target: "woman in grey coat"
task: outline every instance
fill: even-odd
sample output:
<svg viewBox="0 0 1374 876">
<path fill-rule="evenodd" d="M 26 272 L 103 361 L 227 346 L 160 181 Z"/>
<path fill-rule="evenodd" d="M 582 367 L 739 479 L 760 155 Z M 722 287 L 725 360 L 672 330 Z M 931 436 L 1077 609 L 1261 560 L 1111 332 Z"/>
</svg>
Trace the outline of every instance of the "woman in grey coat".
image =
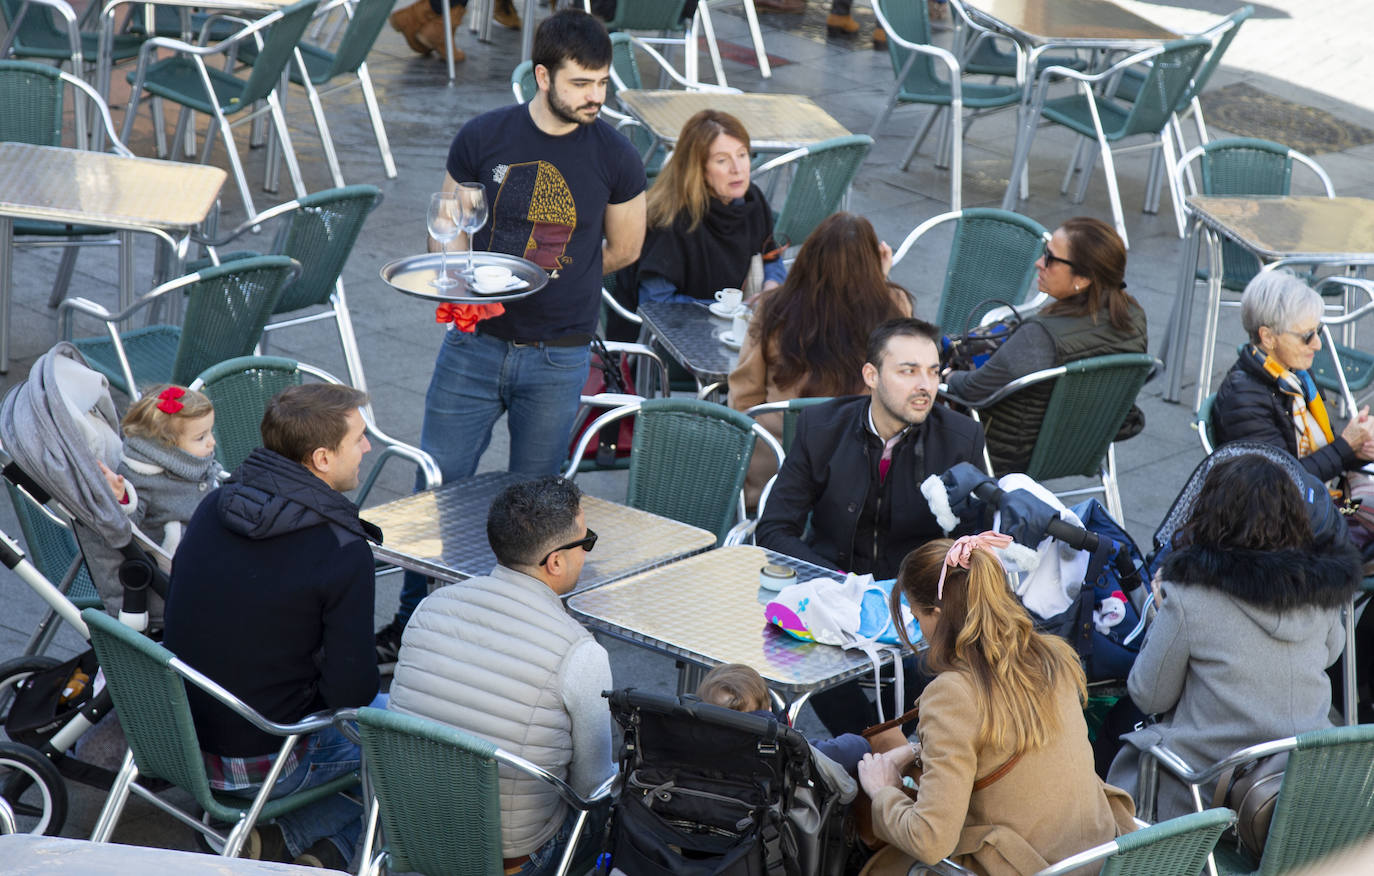
<svg viewBox="0 0 1374 876">
<path fill-rule="evenodd" d="M 1330 726 L 1331 688 L 1325 669 L 1340 657 L 1344 640 L 1341 611 L 1360 580 L 1360 557 L 1345 541 L 1317 551 L 1303 502 L 1290 477 L 1271 460 L 1248 455 L 1217 464 L 1208 475 L 1191 514 L 1154 580 L 1159 612 L 1128 678 L 1129 695 L 1142 712 L 1160 719 L 1123 737 L 1126 744 L 1112 762 L 1107 781 L 1136 795 L 1139 752 L 1161 742 L 1196 769 L 1210 765 L 1239 748 Z M 1194 811 L 1190 791 L 1161 768 L 1155 818 L 1161 820 Z M 1214 789 L 1205 786 L 1202 799 L 1209 801 Z"/>
</svg>

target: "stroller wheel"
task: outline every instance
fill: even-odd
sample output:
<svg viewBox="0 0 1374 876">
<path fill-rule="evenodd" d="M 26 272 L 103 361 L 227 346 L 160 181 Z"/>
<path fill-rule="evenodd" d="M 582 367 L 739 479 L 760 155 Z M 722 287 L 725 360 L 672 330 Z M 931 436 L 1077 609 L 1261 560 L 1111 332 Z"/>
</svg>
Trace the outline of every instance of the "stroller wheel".
<svg viewBox="0 0 1374 876">
<path fill-rule="evenodd" d="M 16 686 L 33 674 L 59 665 L 63 661 L 47 656 L 37 655 L 16 658 L 0 663 L 0 725 L 7 724 Z"/>
<path fill-rule="evenodd" d="M 58 835 L 64 825 L 68 805 L 66 785 L 55 765 L 39 752 L 31 747 L 9 742 L 0 742 L 0 795 L 13 815 L 17 832 L 44 835 Z"/>
</svg>

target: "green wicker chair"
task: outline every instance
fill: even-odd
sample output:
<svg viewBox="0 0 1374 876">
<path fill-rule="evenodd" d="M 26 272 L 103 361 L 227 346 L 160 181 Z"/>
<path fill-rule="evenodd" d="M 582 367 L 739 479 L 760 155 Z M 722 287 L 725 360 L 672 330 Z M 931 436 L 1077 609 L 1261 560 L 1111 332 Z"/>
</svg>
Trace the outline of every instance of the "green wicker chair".
<svg viewBox="0 0 1374 876">
<path fill-rule="evenodd" d="M 243 114 L 234 124 L 254 119 L 264 112 L 270 112 L 297 197 L 307 194 L 276 90 L 319 0 L 300 0 L 292 5 L 272 13 L 243 28 L 231 38 L 207 47 L 195 46 L 178 39 L 157 36 L 146 40 L 140 50 L 137 69 L 127 76 L 132 88 L 123 128 L 123 140 L 128 138 L 144 92 L 214 118 L 205 138 L 200 162 L 207 163 L 217 130 L 224 137 L 226 150 L 248 217 L 258 216 L 234 141 L 229 116 Z M 247 80 L 209 65 L 216 55 L 224 55 L 257 38 L 264 39 Z M 182 113 L 174 143 L 181 143 L 192 113 Z M 154 101 L 154 127 L 159 133 L 159 154 L 163 154 L 161 115 Z M 161 48 L 175 52 L 171 57 L 155 60 Z"/>
<path fill-rule="evenodd" d="M 537 85 L 534 74 L 532 61 L 527 60 L 522 62 L 513 69 L 510 78 L 513 95 L 517 103 L 525 103 L 532 99 L 537 90 Z"/>
<path fill-rule="evenodd" d="M 574 478 L 586 450 L 604 426 L 631 415 L 636 416 L 626 505 L 699 527 L 717 535 L 717 545 L 725 542 L 737 520 L 744 518 L 742 491 L 756 438 L 771 448 L 780 468 L 784 454 L 776 439 L 746 415 L 710 401 L 683 398 L 656 398 L 624 405 L 598 417 L 586 430 L 573 452 L 564 477 Z"/>
<path fill-rule="evenodd" d="M 1101 486 L 1055 493 L 1061 497 L 1103 491 L 1108 512 L 1119 522 L 1125 519 L 1117 482 L 1113 443 L 1143 384 L 1160 363 L 1149 354 L 1113 354 L 1080 360 L 1020 377 L 980 402 L 972 403 L 948 393 L 941 393 L 953 402 L 968 407 L 992 435 L 999 427 L 997 404 L 1016 392 L 1048 392 L 1048 402 L 1025 473 L 1038 482 L 1073 476 L 1098 478 Z"/>
<path fill-rule="evenodd" d="M 1153 137 L 1162 150 L 1175 212 L 1182 210 L 1182 195 L 1174 187 L 1176 157 L 1168 126 L 1174 110 L 1182 100 L 1212 44 L 1208 39 L 1195 38 L 1178 40 L 1128 56 L 1099 73 L 1089 74 L 1063 67 L 1051 67 L 1041 71 L 1029 118 L 1033 120 L 1041 118 L 1066 128 L 1089 140 L 1085 145 L 1092 150 L 1086 163 L 1079 168 L 1076 149 L 1060 189 L 1066 194 L 1074 171 L 1082 171 L 1074 202 L 1081 203 L 1098 156 L 1098 143 L 1106 150 L 1102 157 L 1116 231 L 1128 243 L 1111 145 L 1138 134 Z M 1141 99 L 1128 103 L 1097 94 L 1092 87 L 1146 61 L 1152 62 L 1140 90 Z M 1025 143 L 1019 145 L 1007 191 L 1016 191 L 1027 164 L 1036 124 L 1030 125 Z M 1076 80 L 1077 93 L 1047 100 L 1048 87 L 1056 76 Z"/>
<path fill-rule="evenodd" d="M 1215 764 L 1194 771 L 1169 749 L 1157 745 L 1141 756 L 1142 806 L 1151 806 L 1159 765 L 1186 784 L 1197 786 L 1204 795 L 1224 770 L 1286 750 L 1289 755 L 1262 858 L 1257 863 L 1226 841 L 1219 845 L 1214 856 L 1221 873 L 1267 876 L 1293 872 L 1374 835 L 1374 795 L 1371 791 L 1370 764 L 1374 762 L 1374 725 L 1359 725 L 1318 730 L 1241 749 Z"/>
<path fill-rule="evenodd" d="M 120 818 L 131 791 L 204 834 L 213 843 L 223 843 L 223 856 L 236 857 L 257 821 L 270 819 L 358 786 L 357 776 L 344 776 L 314 788 L 270 800 L 266 799 L 288 754 L 302 736 L 333 725 L 333 713 L 317 713 L 288 726 L 269 721 L 219 685 L 179 660 L 170 651 L 97 609 L 86 609 L 82 614 L 130 747 L 90 836 L 94 842 L 108 842 Z M 264 732 L 284 737 L 276 762 L 257 797 L 251 800 L 215 792 L 211 789 L 187 698 L 187 680 Z M 136 782 L 140 776 L 165 780 L 189 794 L 210 817 L 234 825 L 227 836 L 167 803 Z"/>
<path fill-rule="evenodd" d="M 94 608 L 103 610 L 103 605 L 70 528 L 52 512 L 40 504 L 27 492 L 6 478 L 5 486 L 27 547 L 29 558 L 42 575 L 60 588 L 78 609 Z M 51 608 L 26 645 L 23 656 L 41 655 L 45 652 L 57 630 L 61 615 Z"/>
<path fill-rule="evenodd" d="M 949 146 L 950 186 L 950 210 L 961 209 L 963 114 L 964 107 L 974 110 L 974 118 L 992 110 L 1019 105 L 1022 93 L 1021 84 L 997 85 L 962 81 L 964 70 L 954 54 L 933 44 L 926 5 L 921 3 L 875 0 L 873 8 L 879 24 L 887 34 L 888 51 L 896 81 L 869 133 L 875 137 L 899 102 L 927 105 L 933 109 L 919 130 L 901 163 L 901 168 L 905 170 L 939 116 L 949 111 L 944 137 Z M 944 167 L 940 156 L 935 166 Z"/>
<path fill-rule="evenodd" d="M 899 264 L 918 241 L 937 227 L 951 221 L 956 223 L 935 322 L 948 334 L 962 333 L 995 306 L 990 300 L 1004 301 L 1017 306 L 1025 301 L 1035 275 L 1035 263 L 1044 251 L 1050 233 L 1036 221 L 1020 214 L 993 208 L 973 208 L 939 214 L 915 226 L 893 255 L 893 266 Z"/>
<path fill-rule="evenodd" d="M 205 269 L 154 288 L 123 312 L 112 314 L 99 304 L 80 297 L 63 301 L 60 313 L 62 336 L 79 348 L 91 367 L 106 375 L 112 386 L 137 400 L 140 385 L 168 382 L 186 385 L 211 364 L 251 353 L 260 340 L 266 320 L 273 311 L 283 288 L 300 273 L 299 263 L 285 256 L 259 256 Z M 181 326 L 159 324 L 120 332 L 115 327 L 138 311 L 172 292 L 186 293 L 186 316 Z M 72 315 L 79 312 L 104 321 L 109 336 L 72 340 Z"/>
<path fill-rule="evenodd" d="M 503 873 L 498 765 L 548 781 L 561 798 L 580 812 L 573 838 L 565 851 L 558 873 L 585 872 L 593 862 L 585 859 L 582 869 L 572 866 L 578 839 L 590 810 L 609 798 L 610 780 L 589 799 L 581 798 L 563 781 L 534 764 L 458 728 L 422 718 L 381 709 L 363 708 L 355 713 L 376 810 L 379 814 L 384 845 L 376 856 L 364 847 L 365 874 L 378 873 L 384 864 L 390 872 L 414 872 L 431 876 L 499 876 Z"/>
<path fill-rule="evenodd" d="M 843 208 L 850 187 L 873 143 L 872 137 L 865 135 L 850 135 L 830 139 L 793 150 L 770 160 L 753 169 L 755 180 L 785 167 L 789 178 L 786 194 L 775 214 L 773 235 L 779 246 L 800 246 L 814 228 L 830 215 Z M 775 204 L 778 178 L 774 177 L 768 189 L 770 202 Z"/>
<path fill-rule="evenodd" d="M 1347 416 L 1359 410 L 1358 395 L 1374 384 L 1374 355 L 1363 349 L 1336 342 L 1331 328 L 1350 326 L 1374 311 L 1374 280 L 1332 276 L 1324 279 L 1318 286 L 1319 291 L 1329 287 L 1353 292 L 1357 290 L 1365 296 L 1364 303 L 1340 315 L 1323 317 L 1322 322 L 1323 347 L 1316 354 L 1309 372 L 1320 389 L 1340 393 Z"/>
<path fill-rule="evenodd" d="M 798 398 L 777 402 L 768 402 L 753 406 L 744 413 L 756 419 L 762 414 L 782 412 L 782 430 L 781 445 L 784 451 L 789 451 L 795 436 L 797 423 L 802 409 L 832 400 L 827 397 L 818 397 L 814 398 Z"/>
<path fill-rule="evenodd" d="M 356 185 L 317 192 L 272 208 L 247 221 L 220 239 L 205 242 L 214 250 L 257 230 L 268 221 L 279 220 L 270 253 L 294 258 L 301 266 L 300 276 L 283 289 L 271 317 L 287 317 L 266 323 L 261 348 L 265 352 L 271 332 L 323 320 L 333 320 L 341 345 L 349 381 L 354 387 L 366 391 L 367 385 L 341 275 L 369 214 L 382 202 L 381 190 L 371 185 Z M 259 254 L 253 251 L 216 256 L 225 262 Z M 211 262 L 203 260 L 187 266 L 192 270 L 208 267 Z M 325 308 L 303 316 L 288 316 L 312 308 Z"/>
<path fill-rule="evenodd" d="M 1328 197 L 1336 197 L 1332 181 L 1320 165 L 1311 158 L 1276 142 L 1251 138 L 1228 138 L 1207 143 L 1188 152 L 1180 159 L 1175 177 L 1175 190 L 1183 191 L 1183 176 L 1198 161 L 1202 194 L 1219 196 L 1236 195 L 1290 195 L 1294 163 L 1309 168 Z M 1238 302 L 1222 298 L 1225 292 L 1240 293 L 1261 268 L 1261 263 L 1253 253 L 1223 237 L 1221 243 L 1222 270 L 1219 291 L 1208 300 L 1199 373 L 1199 398 L 1206 395 L 1210 389 L 1221 306 L 1238 306 Z M 1195 276 L 1199 282 L 1208 282 L 1209 271 L 1199 266 Z"/>
<path fill-rule="evenodd" d="M 98 51 L 99 32 L 79 30 L 78 18 L 73 9 L 65 0 L 30 0 L 17 30 L 13 27 L 26 0 L 0 0 L 0 11 L 11 34 L 9 56 L 16 58 L 34 58 L 69 63 L 71 74 L 82 76 L 85 64 L 94 64 Z M 135 57 L 143 40 L 137 34 L 114 34 L 110 59 L 115 63 Z"/>
<path fill-rule="evenodd" d="M 308 377 L 315 381 L 339 384 L 339 380 L 326 372 L 295 360 L 278 357 L 243 356 L 220 362 L 200 373 L 189 385 L 205 394 L 215 406 L 216 456 L 225 470 L 234 471 L 253 449 L 262 446 L 260 423 L 271 398 L 288 387 L 302 384 Z M 384 467 L 393 457 L 408 460 L 418 468 L 424 489 L 437 488 L 442 479 L 436 462 L 425 452 L 392 438 L 378 428 L 369 411 L 364 407 L 363 414 L 369 440 L 381 445 L 381 451 L 370 455 L 374 461 L 358 490 L 355 501 L 362 505 Z"/>
<path fill-rule="evenodd" d="M 1038 872 L 1035 876 L 1062 876 L 1088 864 L 1102 862 L 1100 876 L 1196 876 L 1203 871 L 1209 855 L 1223 832 L 1236 821 L 1235 813 L 1226 808 L 1217 808 L 1172 819 L 1123 835 L 1114 840 L 1072 856 Z"/>
<path fill-rule="evenodd" d="M 133 154 L 115 135 L 107 106 L 95 90 L 82 80 L 49 65 L 25 61 L 0 60 L 0 105 L 5 109 L 0 115 L 0 141 L 62 147 L 64 138 L 64 86 L 70 86 L 80 99 L 72 113 L 74 137 L 69 142 L 77 148 L 84 148 L 88 115 L 81 103 L 94 107 L 109 139 L 111 151 L 127 157 Z M 51 289 L 50 306 L 55 306 L 65 295 L 72 276 L 79 246 L 118 245 L 109 228 L 34 220 L 16 219 L 13 223 L 13 232 L 17 239 L 37 238 L 31 243 L 21 241 L 20 246 L 61 246 L 66 247 Z M 41 6 L 34 6 L 25 14 L 25 23 L 32 16 L 41 16 L 46 10 Z"/>
<path fill-rule="evenodd" d="M 315 16 L 320 18 L 341 7 L 350 20 L 334 49 L 303 41 L 296 46 L 295 63 L 289 67 L 290 81 L 303 87 L 308 98 L 334 186 L 341 187 L 345 184 L 321 98 L 355 84 L 360 87 L 387 178 L 396 178 L 397 172 L 366 60 L 393 6 L 392 0 L 329 0 L 318 7 Z M 261 58 L 251 40 L 240 49 L 239 60 L 256 66 Z M 273 163 L 269 186 L 275 190 L 277 165 Z M 329 85 L 334 79 L 346 76 L 338 85 Z"/>
</svg>

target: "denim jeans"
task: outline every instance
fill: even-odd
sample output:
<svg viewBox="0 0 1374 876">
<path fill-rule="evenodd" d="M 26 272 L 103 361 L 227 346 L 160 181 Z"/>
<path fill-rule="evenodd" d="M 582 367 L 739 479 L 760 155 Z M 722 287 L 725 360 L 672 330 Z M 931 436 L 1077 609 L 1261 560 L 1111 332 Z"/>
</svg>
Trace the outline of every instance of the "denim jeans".
<svg viewBox="0 0 1374 876">
<path fill-rule="evenodd" d="M 530 858 L 518 868 L 507 871 L 508 876 L 551 876 L 556 872 L 572 833 L 573 828 L 580 813 L 569 806 L 569 811 L 554 837 L 530 854 Z M 590 811 L 580 837 L 576 854 L 579 859 L 587 853 L 592 844 L 600 843 L 604 837 L 606 825 L 610 812 L 609 804 Z"/>
<path fill-rule="evenodd" d="M 534 476 L 558 473 L 566 462 L 571 433 L 590 366 L 588 347 L 517 346 L 491 336 L 448 330 L 441 345 L 426 398 L 420 446 L 436 459 L 445 482 L 472 476 L 490 441 L 493 426 L 502 413 L 506 413 L 510 442 L 509 471 Z M 403 626 L 426 593 L 425 577 L 416 573 L 406 573 L 395 621 Z"/>
<path fill-rule="evenodd" d="M 291 857 L 299 856 L 319 839 L 328 838 L 352 865 L 362 829 L 362 807 L 357 801 L 339 793 L 278 817 L 275 822 L 280 828 Z M 270 797 L 274 799 L 326 783 L 361 768 L 360 746 L 348 740 L 336 727 L 329 727 L 297 742 L 298 764 L 294 770 L 278 778 Z M 380 693 L 369 705 L 375 708 L 385 708 L 389 700 L 388 694 Z M 255 788 L 225 793 L 251 797 L 257 793 Z"/>
</svg>

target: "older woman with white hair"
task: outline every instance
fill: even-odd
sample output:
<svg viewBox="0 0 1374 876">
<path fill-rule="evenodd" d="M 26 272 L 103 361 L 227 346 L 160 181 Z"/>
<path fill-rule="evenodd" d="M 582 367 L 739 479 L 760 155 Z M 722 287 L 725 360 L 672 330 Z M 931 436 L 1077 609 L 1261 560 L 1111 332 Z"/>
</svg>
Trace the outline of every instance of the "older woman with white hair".
<svg viewBox="0 0 1374 876">
<path fill-rule="evenodd" d="M 1322 345 L 1320 326 L 1323 304 L 1319 295 L 1290 271 L 1261 271 L 1245 288 L 1241 303 L 1241 319 L 1249 339 L 1219 389 L 1212 410 L 1211 424 L 1217 445 L 1238 440 L 1258 441 L 1280 447 L 1297 457 L 1308 471 L 1327 481 L 1374 458 L 1374 423 L 1365 407 L 1336 435 L 1321 397 L 1308 370 Z"/>
</svg>

